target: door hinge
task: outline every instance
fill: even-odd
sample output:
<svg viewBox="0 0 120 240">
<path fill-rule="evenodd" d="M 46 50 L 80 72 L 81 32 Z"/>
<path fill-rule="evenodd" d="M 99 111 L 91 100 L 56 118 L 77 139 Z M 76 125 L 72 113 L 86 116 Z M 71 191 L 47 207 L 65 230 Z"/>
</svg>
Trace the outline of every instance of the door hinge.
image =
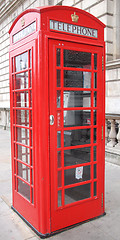
<svg viewBox="0 0 120 240">
<path fill-rule="evenodd" d="M 102 72 L 104 69 L 104 57 L 102 55 Z"/>
<path fill-rule="evenodd" d="M 102 141 L 103 139 L 103 125 L 102 127 Z"/>
<path fill-rule="evenodd" d="M 103 192 L 102 194 L 102 209 L 103 207 Z"/>
</svg>

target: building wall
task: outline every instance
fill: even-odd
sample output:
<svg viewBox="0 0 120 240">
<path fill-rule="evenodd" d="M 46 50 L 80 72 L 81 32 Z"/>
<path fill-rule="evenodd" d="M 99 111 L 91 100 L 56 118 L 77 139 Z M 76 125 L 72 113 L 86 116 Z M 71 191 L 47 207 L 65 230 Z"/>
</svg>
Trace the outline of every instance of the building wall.
<svg viewBox="0 0 120 240">
<path fill-rule="evenodd" d="M 120 97 L 119 81 L 120 77 L 120 71 L 119 67 L 115 68 L 113 72 L 113 65 L 111 70 L 111 65 L 113 60 L 115 61 L 120 58 L 120 45 L 118 44 L 120 39 L 119 23 L 120 17 L 120 5 L 118 0 L 0 0 L 0 17 L 1 15 L 0 22 L 0 125 L 4 126 L 7 123 L 9 126 L 9 115 L 4 113 L 10 108 L 9 89 L 9 52 L 8 54 L 9 48 L 9 36 L 8 31 L 13 22 L 18 15 L 23 11 L 29 8 L 32 8 L 40 6 L 49 5 L 63 5 L 72 6 L 80 8 L 89 12 L 98 18 L 106 24 L 105 32 L 106 50 L 106 62 L 112 61 L 111 62 L 107 68 L 106 82 L 106 94 L 107 98 L 106 105 L 106 112 L 114 111 L 113 106 L 111 109 L 111 101 L 116 103 L 116 102 Z M 113 94 L 112 93 L 113 86 L 115 90 Z M 5 120 L 5 116 L 7 116 L 8 120 Z M 119 109 L 116 110 L 120 113 Z M 114 72 L 117 72 L 115 76 Z"/>
</svg>

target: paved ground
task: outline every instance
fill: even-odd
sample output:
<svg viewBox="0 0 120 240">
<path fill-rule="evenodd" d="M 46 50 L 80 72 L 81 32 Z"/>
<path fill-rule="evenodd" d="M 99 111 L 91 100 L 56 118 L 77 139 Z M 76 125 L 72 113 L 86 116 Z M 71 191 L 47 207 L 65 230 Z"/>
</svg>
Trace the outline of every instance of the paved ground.
<svg viewBox="0 0 120 240">
<path fill-rule="evenodd" d="M 50 240 L 97 240 L 120 240 L 120 166 L 116 165 L 106 162 L 106 216 L 81 225 L 72 229 L 51 237 Z M 10 207 L 11 205 L 11 174 L 10 151 L 10 132 L 0 129 L 0 240 L 35 240 L 40 239 L 22 220 L 17 214 L 12 211 Z"/>
</svg>

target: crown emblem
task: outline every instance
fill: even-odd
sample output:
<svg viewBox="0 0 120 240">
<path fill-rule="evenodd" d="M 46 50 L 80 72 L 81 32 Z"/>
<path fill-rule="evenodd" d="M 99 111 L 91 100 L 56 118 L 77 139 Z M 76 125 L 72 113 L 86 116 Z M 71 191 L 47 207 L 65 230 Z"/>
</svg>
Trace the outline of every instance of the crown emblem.
<svg viewBox="0 0 120 240">
<path fill-rule="evenodd" d="M 71 14 L 72 21 L 77 23 L 79 18 L 79 17 L 80 16 L 76 15 L 75 11 L 74 14 Z"/>
<path fill-rule="evenodd" d="M 21 26 L 23 27 L 25 24 L 25 19 L 23 17 L 21 21 Z"/>
</svg>

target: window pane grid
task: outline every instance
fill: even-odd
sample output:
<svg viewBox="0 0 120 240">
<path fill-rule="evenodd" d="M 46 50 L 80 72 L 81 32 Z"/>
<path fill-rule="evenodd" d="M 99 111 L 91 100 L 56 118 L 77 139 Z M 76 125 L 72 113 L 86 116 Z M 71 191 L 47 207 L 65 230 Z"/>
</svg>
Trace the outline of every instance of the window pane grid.
<svg viewBox="0 0 120 240">
<path fill-rule="evenodd" d="M 93 172 L 94 174 L 93 167 L 94 167 L 93 162 L 93 146 L 97 146 L 97 142 L 94 141 L 94 137 L 93 132 L 94 127 L 97 128 L 97 118 L 96 120 L 97 112 L 96 96 L 97 90 L 97 86 L 94 79 L 94 76 L 97 72 L 97 68 L 93 67 L 95 66 L 94 54 L 90 54 L 91 61 L 91 65 L 89 69 L 88 65 L 87 67 L 78 68 L 80 67 L 65 66 L 65 59 L 63 62 L 63 54 L 65 50 L 61 49 L 60 60 L 59 66 L 56 66 L 56 91 L 58 91 L 60 96 L 60 103 L 57 107 L 57 114 L 59 111 L 59 124 L 57 124 L 57 131 L 60 131 L 61 135 L 60 144 L 57 149 L 57 151 L 59 151 L 61 155 L 61 165 L 57 165 L 58 168 L 57 175 L 59 174 L 59 181 L 60 181 L 61 178 L 61 183 L 59 182 L 57 193 L 56 191 L 58 202 L 57 207 L 64 207 L 66 204 L 66 199 L 65 190 L 68 189 L 82 186 L 86 186 L 85 187 L 89 185 L 89 192 L 85 199 L 79 199 L 82 201 L 86 201 L 88 197 L 89 198 L 94 198 L 94 183 Z M 64 151 L 67 150 L 73 150 L 78 148 L 82 149 L 83 148 L 90 147 L 91 149 L 91 158 L 90 162 L 86 163 L 83 163 L 70 166 L 64 166 Z M 65 131 L 71 130 L 82 130 L 89 129 L 90 131 L 90 142 L 87 144 L 71 146 L 71 145 L 66 146 L 64 143 L 65 142 L 64 135 Z M 84 105 L 79 107 L 75 105 L 73 108 L 72 106 L 66 107 L 64 104 L 64 99 L 63 94 L 65 91 L 68 92 L 73 91 L 77 93 L 78 92 L 83 91 L 86 95 L 90 93 L 90 101 L 88 106 Z M 85 72 L 85 74 L 91 74 L 91 84 L 89 83 L 88 85 L 84 83 L 84 87 L 73 87 L 73 82 L 71 86 L 64 86 L 64 80 L 65 72 L 63 71 L 68 71 L 68 73 L 72 70 L 74 74 L 76 70 L 78 72 L 80 73 L 77 74 L 81 74 L 81 72 Z M 76 183 L 68 185 L 65 186 L 64 171 L 75 169 L 81 167 L 85 168 L 86 166 L 90 167 L 89 178 L 83 182 Z M 67 111 L 66 112 L 70 113 L 70 111 L 85 111 L 83 110 L 91 112 L 89 116 L 86 120 L 86 124 L 89 124 L 90 126 L 84 125 L 86 126 L 73 126 L 74 124 L 71 125 L 71 126 L 63 121 L 64 112 Z M 57 75 L 57 73 L 58 75 L 57 69 L 61 75 L 59 75 L 59 80 Z M 95 88 L 95 91 L 92 90 Z M 70 119 L 70 117 L 67 118 Z M 67 50 L 70 51 L 72 50 Z"/>
<path fill-rule="evenodd" d="M 34 192 L 33 183 L 33 155 L 32 151 L 33 147 L 32 148 L 33 142 L 32 137 L 32 99 L 31 76 L 31 70 L 32 72 L 31 63 L 31 50 L 29 50 L 24 53 L 13 58 L 13 80 L 14 82 L 13 87 L 14 105 L 13 109 L 14 117 L 14 148 L 15 156 L 14 154 L 15 159 L 14 163 L 15 167 L 15 173 L 16 189 L 19 193 L 33 204 L 34 199 L 33 196 Z"/>
</svg>

